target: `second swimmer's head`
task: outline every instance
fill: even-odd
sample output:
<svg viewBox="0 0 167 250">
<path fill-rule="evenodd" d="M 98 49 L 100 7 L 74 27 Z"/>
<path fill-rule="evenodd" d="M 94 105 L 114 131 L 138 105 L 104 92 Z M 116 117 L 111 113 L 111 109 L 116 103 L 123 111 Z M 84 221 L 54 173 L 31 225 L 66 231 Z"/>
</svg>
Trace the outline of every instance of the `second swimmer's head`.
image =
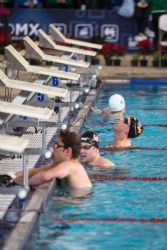
<svg viewBox="0 0 167 250">
<path fill-rule="evenodd" d="M 119 94 L 114 94 L 110 96 L 109 101 L 109 108 L 110 112 L 119 112 L 125 110 L 125 100 L 123 96 Z"/>
</svg>

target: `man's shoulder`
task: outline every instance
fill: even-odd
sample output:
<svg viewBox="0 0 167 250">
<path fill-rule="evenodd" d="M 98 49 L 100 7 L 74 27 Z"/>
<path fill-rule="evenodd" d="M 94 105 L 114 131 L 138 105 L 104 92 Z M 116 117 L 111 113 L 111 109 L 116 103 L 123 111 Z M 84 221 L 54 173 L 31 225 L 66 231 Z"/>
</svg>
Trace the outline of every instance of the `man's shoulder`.
<svg viewBox="0 0 167 250">
<path fill-rule="evenodd" d="M 99 160 L 100 165 L 103 167 L 110 167 L 115 165 L 112 161 L 106 158 L 102 157 L 100 157 Z"/>
<path fill-rule="evenodd" d="M 78 159 L 72 159 L 68 160 L 64 162 L 63 161 L 64 165 L 65 165 L 69 167 L 70 168 L 82 167 L 80 168 L 84 167 L 83 166 L 79 161 Z"/>
</svg>

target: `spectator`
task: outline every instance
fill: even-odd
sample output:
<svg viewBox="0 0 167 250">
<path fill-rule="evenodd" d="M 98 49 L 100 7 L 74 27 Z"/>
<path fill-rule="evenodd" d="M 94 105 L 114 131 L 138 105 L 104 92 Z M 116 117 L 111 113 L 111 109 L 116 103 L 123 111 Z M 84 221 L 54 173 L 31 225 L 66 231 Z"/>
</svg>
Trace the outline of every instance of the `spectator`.
<svg viewBox="0 0 167 250">
<path fill-rule="evenodd" d="M 80 9 L 82 4 L 82 0 L 73 0 L 73 6 L 71 6 L 75 9 Z"/>
<path fill-rule="evenodd" d="M 114 9 L 119 7 L 123 4 L 123 0 L 107 0 L 106 4 L 106 8 L 113 9 L 114 7 Z"/>
<path fill-rule="evenodd" d="M 149 12 L 149 6 L 148 1 L 144 0 L 136 0 L 135 3 L 136 1 L 135 8 L 135 15 L 137 26 L 137 36 L 134 38 L 138 41 L 143 39 L 147 39 L 147 35 L 146 37 L 145 33 L 148 22 Z"/>
<path fill-rule="evenodd" d="M 79 9 L 83 8 L 82 7 L 83 5 L 85 9 L 103 9 L 107 8 L 107 0 L 93 0 L 91 1 L 87 0 L 74 0 L 73 3 L 73 7 Z"/>
<path fill-rule="evenodd" d="M 90 9 L 102 9 L 106 8 L 106 0 L 96 0 L 88 1 L 90 0 L 85 0 L 87 8 Z"/>
<path fill-rule="evenodd" d="M 40 0 L 15 0 L 15 3 L 16 7 L 23 8 L 34 8 L 39 7 L 40 3 Z"/>
<path fill-rule="evenodd" d="M 64 8 L 62 9 L 67 8 L 72 8 L 72 0 L 43 0 L 43 7 L 46 8 Z"/>
<path fill-rule="evenodd" d="M 12 8 L 14 4 L 14 1 L 12 0 L 0 0 L 0 8 L 5 8 L 3 7 L 8 8 Z"/>
<path fill-rule="evenodd" d="M 166 14 L 167 12 L 167 0 L 148 0 L 148 4 L 149 3 L 152 15 L 152 27 L 155 34 L 154 41 L 154 46 L 157 47 L 159 39 L 159 35 L 158 26 L 159 17 L 163 14 Z"/>
</svg>

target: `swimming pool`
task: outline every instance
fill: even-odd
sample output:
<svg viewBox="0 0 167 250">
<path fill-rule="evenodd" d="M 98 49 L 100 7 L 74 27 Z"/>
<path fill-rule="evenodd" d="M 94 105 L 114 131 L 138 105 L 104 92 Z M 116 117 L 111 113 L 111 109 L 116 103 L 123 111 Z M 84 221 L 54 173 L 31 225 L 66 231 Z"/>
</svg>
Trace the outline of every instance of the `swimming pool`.
<svg viewBox="0 0 167 250">
<path fill-rule="evenodd" d="M 89 176 L 93 176 L 93 188 L 92 193 L 86 198 L 79 201 L 81 202 L 66 203 L 59 201 L 59 197 L 64 193 L 56 190 L 50 201 L 46 213 L 40 216 L 38 230 L 33 240 L 26 249 L 59 249 L 63 250 L 70 249 L 93 250 L 118 249 L 122 250 L 137 249 L 166 249 L 167 235 L 166 237 L 167 225 L 167 191 L 166 166 L 167 158 L 166 151 L 167 131 L 166 105 L 167 87 L 159 85 L 157 86 L 140 86 L 104 84 L 95 103 L 96 108 L 107 106 L 108 99 L 111 94 L 120 93 L 125 97 L 127 109 L 127 114 L 135 114 L 145 125 L 143 134 L 137 138 L 133 139 L 134 150 L 129 149 L 116 151 L 102 150 L 101 153 L 112 160 L 119 167 L 129 170 L 126 172 L 121 173 L 107 170 L 98 171 L 88 167 Z M 91 112 L 82 130 L 92 129 L 99 134 L 101 141 L 101 148 L 112 142 L 112 131 L 108 122 L 104 124 L 97 114 Z"/>
</svg>

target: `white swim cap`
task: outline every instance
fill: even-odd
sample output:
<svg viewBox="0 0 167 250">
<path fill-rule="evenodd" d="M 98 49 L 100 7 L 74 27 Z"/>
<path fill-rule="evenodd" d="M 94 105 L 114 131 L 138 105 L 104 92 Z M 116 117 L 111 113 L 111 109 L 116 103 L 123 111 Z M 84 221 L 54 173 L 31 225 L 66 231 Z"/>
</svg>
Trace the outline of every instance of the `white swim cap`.
<svg viewBox="0 0 167 250">
<path fill-rule="evenodd" d="M 111 96 L 110 95 L 109 102 L 109 108 L 111 112 L 118 112 L 124 109 L 125 109 L 125 101 L 123 96 L 119 94 L 115 94 Z"/>
</svg>

